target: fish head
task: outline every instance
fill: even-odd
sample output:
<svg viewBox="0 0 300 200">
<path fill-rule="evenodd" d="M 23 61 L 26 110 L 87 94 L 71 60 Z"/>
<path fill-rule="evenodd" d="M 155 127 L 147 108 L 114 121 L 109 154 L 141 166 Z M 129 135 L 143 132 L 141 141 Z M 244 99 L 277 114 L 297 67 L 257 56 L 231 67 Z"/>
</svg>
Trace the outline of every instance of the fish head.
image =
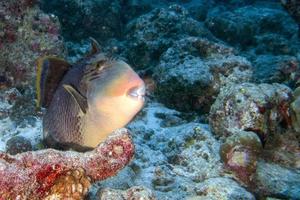
<svg viewBox="0 0 300 200">
<path fill-rule="evenodd" d="M 96 79 L 91 80 L 89 88 L 87 92 L 87 96 L 89 107 L 95 116 L 99 116 L 109 118 L 114 118 L 110 122 L 112 127 L 117 128 L 123 127 L 130 122 L 133 117 L 141 110 L 144 104 L 145 100 L 145 83 L 139 76 L 128 64 L 123 61 L 111 61 L 109 65 L 102 69 L 100 74 Z"/>
</svg>

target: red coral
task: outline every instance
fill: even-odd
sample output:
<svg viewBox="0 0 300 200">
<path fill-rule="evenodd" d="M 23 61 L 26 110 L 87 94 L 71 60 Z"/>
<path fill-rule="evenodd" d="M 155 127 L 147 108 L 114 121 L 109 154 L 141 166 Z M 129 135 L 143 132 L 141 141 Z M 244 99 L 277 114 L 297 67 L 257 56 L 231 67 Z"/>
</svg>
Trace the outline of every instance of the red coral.
<svg viewBox="0 0 300 200">
<path fill-rule="evenodd" d="M 100 144 L 95 150 L 86 153 L 82 153 L 71 151 L 60 151 L 51 149 L 47 149 L 33 152 L 27 152 L 13 156 L 2 153 L 0 155 L 0 199 L 14 199 L 19 196 L 22 199 L 40 199 L 49 194 L 52 187 L 60 177 L 71 171 L 82 169 L 84 169 L 87 177 L 94 181 L 102 180 L 114 175 L 127 164 L 132 159 L 134 151 L 134 147 L 128 132 L 126 129 L 120 129 L 110 136 L 105 142 Z"/>
<path fill-rule="evenodd" d="M 57 180 L 62 174 L 63 176 L 66 172 L 63 167 L 59 164 L 54 164 L 56 165 L 46 165 L 41 168 L 41 172 L 40 170 L 36 175 L 36 180 L 40 185 L 40 187 L 36 190 L 38 196 L 41 196 L 51 189 L 50 188 L 53 186 L 53 185 L 56 179 Z"/>
</svg>

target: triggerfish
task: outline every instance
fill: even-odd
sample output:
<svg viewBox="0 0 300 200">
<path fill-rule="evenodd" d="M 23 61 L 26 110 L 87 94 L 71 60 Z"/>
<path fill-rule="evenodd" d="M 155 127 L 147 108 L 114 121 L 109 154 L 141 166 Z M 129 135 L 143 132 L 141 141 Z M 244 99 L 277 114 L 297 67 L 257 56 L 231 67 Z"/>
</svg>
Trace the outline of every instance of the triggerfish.
<svg viewBox="0 0 300 200">
<path fill-rule="evenodd" d="M 113 59 L 100 52 L 99 47 L 96 41 L 92 39 L 92 50 L 87 56 L 76 63 L 72 65 L 62 59 L 55 57 L 47 56 L 37 59 L 37 78 L 36 82 L 37 90 L 37 106 L 47 108 L 43 120 L 43 134 L 45 143 L 49 147 L 61 149 L 73 149 L 79 151 L 84 151 L 93 149 L 101 142 L 105 140 L 114 130 L 124 127 L 142 108 L 144 103 L 145 85 L 143 81 L 133 69 L 126 63 L 119 59 Z"/>
</svg>

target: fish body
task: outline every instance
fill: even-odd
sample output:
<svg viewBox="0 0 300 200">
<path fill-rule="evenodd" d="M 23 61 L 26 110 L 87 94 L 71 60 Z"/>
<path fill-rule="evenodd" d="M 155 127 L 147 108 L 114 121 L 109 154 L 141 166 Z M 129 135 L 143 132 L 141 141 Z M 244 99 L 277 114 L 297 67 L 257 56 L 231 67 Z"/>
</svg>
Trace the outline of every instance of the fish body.
<svg viewBox="0 0 300 200">
<path fill-rule="evenodd" d="M 46 91 L 56 91 L 45 100 L 40 102 L 41 105 L 48 105 L 43 120 L 43 133 L 46 144 L 51 147 L 63 149 L 72 149 L 80 151 L 85 151 L 95 148 L 98 144 L 106 139 L 110 133 L 117 129 L 125 126 L 142 109 L 144 102 L 145 86 L 143 81 L 132 69 L 128 64 L 123 61 L 110 59 L 103 54 L 96 52 L 72 66 L 67 70 L 62 70 L 65 74 L 59 84 L 45 84 L 45 78 L 40 78 L 37 84 L 40 88 L 44 87 L 49 89 Z M 47 57 L 41 61 L 40 72 L 43 72 L 43 64 L 51 62 Z M 46 95 L 40 93 L 40 99 Z M 61 66 L 69 66 L 62 62 Z M 48 78 L 48 81 L 52 78 Z"/>
</svg>

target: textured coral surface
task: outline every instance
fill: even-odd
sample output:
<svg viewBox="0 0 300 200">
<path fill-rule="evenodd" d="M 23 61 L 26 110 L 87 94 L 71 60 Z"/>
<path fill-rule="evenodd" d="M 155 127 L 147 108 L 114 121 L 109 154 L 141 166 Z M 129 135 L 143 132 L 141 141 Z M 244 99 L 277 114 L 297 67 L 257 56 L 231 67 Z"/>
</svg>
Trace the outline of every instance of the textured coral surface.
<svg viewBox="0 0 300 200">
<path fill-rule="evenodd" d="M 87 188 L 90 182 L 102 180 L 114 175 L 130 161 L 133 155 L 134 147 L 126 129 L 120 129 L 110 136 L 106 142 L 100 144 L 95 150 L 84 153 L 80 153 L 72 151 L 59 151 L 51 149 L 47 149 L 33 152 L 27 152 L 13 156 L 3 153 L 0 154 L 0 178 L 0 197 L 3 199 L 40 199 L 49 196 L 62 195 L 70 191 L 77 195 L 76 191 L 83 193 Z"/>
<path fill-rule="evenodd" d="M 63 55 L 63 43 L 59 35 L 60 31 L 60 25 L 57 17 L 43 13 L 37 6 L 37 1 L 31 0 L 12 0 L 8 1 L 0 1 L 0 75 L 9 81 L 11 84 L 24 85 L 29 83 L 32 84 L 33 77 L 35 76 L 35 61 L 39 56 L 52 54 L 53 55 Z"/>
</svg>

